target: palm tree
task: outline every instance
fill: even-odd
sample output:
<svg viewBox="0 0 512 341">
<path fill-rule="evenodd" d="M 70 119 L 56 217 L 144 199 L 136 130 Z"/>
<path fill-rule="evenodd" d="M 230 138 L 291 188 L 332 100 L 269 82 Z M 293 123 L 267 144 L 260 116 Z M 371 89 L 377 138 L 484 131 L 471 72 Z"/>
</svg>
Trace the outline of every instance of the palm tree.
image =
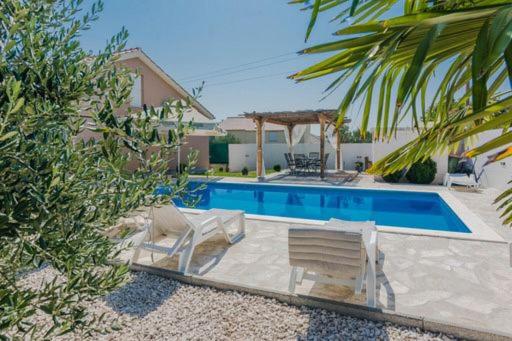
<svg viewBox="0 0 512 341">
<path fill-rule="evenodd" d="M 312 10 L 306 37 L 307 41 L 321 12 L 336 11 L 334 19 L 344 26 L 333 34 L 342 38 L 329 43 L 313 46 L 300 52 L 304 54 L 331 53 L 328 58 L 290 76 L 293 80 L 302 81 L 333 74 L 338 75 L 325 91 L 334 92 L 341 84 L 349 84 L 339 106 L 339 122 L 341 122 L 352 104 L 357 100 L 365 101 L 360 128 L 364 135 L 371 117 L 376 122 L 374 139 L 390 139 L 400 123 L 408 119 L 420 135 L 416 139 L 377 162 L 370 171 L 375 173 L 390 174 L 436 153 L 456 148 L 461 141 L 471 139 L 481 132 L 493 129 L 503 129 L 501 136 L 468 151 L 465 156 L 472 157 L 493 150 L 497 152 L 488 162 L 501 160 L 512 155 L 512 130 L 512 96 L 510 89 L 512 82 L 512 1 L 498 0 L 406 0 L 402 2 L 395 0 L 314 0 L 310 6 L 308 0 L 293 0 L 292 4 L 306 4 L 305 10 Z M 512 187 L 497 198 L 503 213 L 505 224 L 512 224 Z M 390 17 L 390 10 L 401 9 L 401 16 Z M 427 96 L 427 89 L 434 90 L 434 96 Z M 378 99 L 377 104 L 371 100 L 375 95 Z"/>
</svg>

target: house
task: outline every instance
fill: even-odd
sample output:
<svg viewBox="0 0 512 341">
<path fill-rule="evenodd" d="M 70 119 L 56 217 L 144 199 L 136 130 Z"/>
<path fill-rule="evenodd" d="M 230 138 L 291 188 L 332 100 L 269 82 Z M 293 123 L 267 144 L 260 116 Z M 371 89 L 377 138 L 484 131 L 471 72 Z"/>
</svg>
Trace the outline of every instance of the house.
<svg viewBox="0 0 512 341">
<path fill-rule="evenodd" d="M 129 108 L 132 113 L 143 109 L 143 105 L 153 106 L 157 111 L 167 99 L 185 99 L 192 96 L 156 63 L 140 48 L 132 48 L 119 53 L 117 63 L 134 71 L 134 83 L 130 98 L 130 102 L 118 110 L 118 115 L 122 116 L 127 115 Z M 176 157 L 169 161 L 169 170 L 173 171 L 177 168 L 178 158 L 186 162 L 188 153 L 193 149 L 199 152 L 195 170 L 205 170 L 209 168 L 209 136 L 217 136 L 218 132 L 216 127 L 215 116 L 197 100 L 193 100 L 191 109 L 184 113 L 183 122 L 193 122 L 194 130 L 182 141 L 183 145 L 180 149 L 180 157 Z M 174 122 L 170 120 L 162 124 L 162 129 L 173 126 Z M 89 138 L 95 134 L 88 134 Z"/>
<path fill-rule="evenodd" d="M 256 143 L 256 125 L 252 120 L 243 116 L 234 116 L 232 117 L 228 117 L 219 123 L 218 126 L 222 131 L 235 137 L 238 143 L 243 144 L 252 144 Z M 285 136 L 285 126 L 269 123 L 265 123 L 264 127 L 265 133 L 264 144 L 282 144 L 286 143 Z M 298 143 L 314 143 L 311 131 L 311 127 L 308 125 L 304 134 L 300 142 Z"/>
</svg>

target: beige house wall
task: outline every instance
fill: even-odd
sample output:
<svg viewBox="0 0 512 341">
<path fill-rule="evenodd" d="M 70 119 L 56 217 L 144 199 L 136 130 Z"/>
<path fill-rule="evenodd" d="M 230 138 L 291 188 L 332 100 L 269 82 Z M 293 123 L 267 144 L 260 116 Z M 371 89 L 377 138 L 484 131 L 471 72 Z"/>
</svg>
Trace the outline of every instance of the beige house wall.
<svg viewBox="0 0 512 341">
<path fill-rule="evenodd" d="M 207 170 L 209 167 L 209 137 L 205 136 L 187 136 L 183 146 L 181 148 L 181 158 L 180 160 L 182 164 L 186 164 L 188 161 L 187 157 L 191 150 L 198 150 L 198 157 L 197 161 L 195 165 L 195 170 Z M 177 168 L 177 159 L 175 156 L 169 163 L 169 169 L 174 170 Z"/>
<path fill-rule="evenodd" d="M 157 107 L 161 106 L 163 102 L 171 98 L 176 99 L 184 97 L 175 89 L 166 82 L 155 72 L 141 60 L 137 57 L 119 61 L 119 64 L 123 65 L 139 73 L 141 77 L 142 102 L 149 106 L 153 106 Z M 208 137 L 202 136 L 188 136 L 182 148 L 181 157 L 182 163 L 186 162 L 188 154 L 191 149 L 197 149 L 199 154 L 196 168 L 207 170 L 209 167 L 209 141 Z M 101 138 L 101 134 L 86 130 L 79 136 L 87 141 L 92 138 L 97 139 Z M 127 114 L 130 104 L 128 103 L 117 111 L 118 116 L 123 116 Z M 169 162 L 170 170 L 174 171 L 176 167 L 176 160 L 172 159 Z M 137 165 L 137 161 L 132 161 L 129 166 L 132 171 Z M 143 109 L 140 107 L 130 107 L 133 109 Z M 194 106 L 200 113 L 201 109 Z"/>
<path fill-rule="evenodd" d="M 142 102 L 149 106 L 161 106 L 164 101 L 170 98 L 181 98 L 178 92 L 167 83 L 144 63 L 137 57 L 120 61 L 120 64 L 140 73 L 141 77 L 142 98 Z"/>
<path fill-rule="evenodd" d="M 196 171 L 205 170 L 209 169 L 209 138 L 206 136 L 187 136 L 181 148 L 180 159 L 180 163 L 184 164 L 188 164 L 188 156 L 191 150 L 198 150 L 198 157 L 193 169 L 192 168 L 192 172 Z M 174 172 L 177 170 L 178 163 L 177 152 L 169 158 L 168 165 L 168 169 Z M 129 163 L 128 168 L 130 170 L 135 170 L 138 165 L 138 160 L 133 160 Z"/>
</svg>

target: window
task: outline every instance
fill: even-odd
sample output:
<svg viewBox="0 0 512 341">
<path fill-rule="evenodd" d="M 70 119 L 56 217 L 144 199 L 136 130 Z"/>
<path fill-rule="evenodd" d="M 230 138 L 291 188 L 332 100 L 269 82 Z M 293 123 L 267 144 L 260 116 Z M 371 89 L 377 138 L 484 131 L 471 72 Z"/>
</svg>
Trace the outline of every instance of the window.
<svg viewBox="0 0 512 341">
<path fill-rule="evenodd" d="M 279 141 L 279 133 L 281 132 L 275 131 L 269 131 L 268 134 L 268 143 L 278 143 Z"/>
<path fill-rule="evenodd" d="M 141 76 L 138 76 L 134 74 L 132 74 L 133 80 L 134 82 L 130 97 L 131 97 L 131 101 L 130 103 L 132 107 L 142 107 L 142 81 Z"/>
</svg>

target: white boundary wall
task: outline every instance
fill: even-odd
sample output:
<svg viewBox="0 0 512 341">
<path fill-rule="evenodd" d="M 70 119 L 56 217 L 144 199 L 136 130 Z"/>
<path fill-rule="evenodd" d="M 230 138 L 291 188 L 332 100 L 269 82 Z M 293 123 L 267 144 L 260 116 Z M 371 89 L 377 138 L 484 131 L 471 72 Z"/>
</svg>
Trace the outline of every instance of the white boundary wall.
<svg viewBox="0 0 512 341">
<path fill-rule="evenodd" d="M 240 171 L 243 167 L 247 167 L 250 171 L 256 169 L 256 144 L 229 144 L 229 167 L 230 171 Z M 360 144 L 342 144 L 341 146 L 343 165 L 343 169 L 350 170 L 355 170 L 355 161 L 360 161 L 364 163 L 364 158 L 368 157 L 371 161 L 372 157 L 372 143 L 362 143 Z M 266 144 L 263 148 L 265 167 L 269 169 L 278 164 L 284 169 L 287 167 L 284 154 L 288 152 L 288 148 L 287 144 Z M 301 153 L 308 154 L 311 152 L 319 152 L 319 143 L 314 144 L 299 144 L 294 147 L 294 153 Z M 329 143 L 325 144 L 326 153 L 330 153 L 327 163 L 327 169 L 334 169 L 335 165 L 335 151 Z"/>
<path fill-rule="evenodd" d="M 378 160 L 417 137 L 417 133 L 411 129 L 398 130 L 395 138 L 388 142 L 341 144 L 343 169 L 348 170 L 354 170 L 356 161 L 364 162 L 364 158 L 367 157 L 374 162 Z M 510 187 L 506 183 L 512 179 L 512 162 L 509 158 L 486 166 L 481 178 L 482 186 L 491 187 L 503 190 Z M 244 166 L 253 171 L 256 167 L 256 144 L 229 144 L 229 167 L 231 171 L 240 171 Z M 288 146 L 284 144 L 265 144 L 264 149 L 264 157 L 266 168 L 271 168 L 278 163 L 283 170 L 287 167 L 283 153 L 288 152 Z M 433 159 L 437 164 L 437 174 L 434 183 L 441 185 L 448 168 L 448 155 L 437 155 Z M 319 143 L 314 144 L 299 144 L 295 146 L 294 153 L 300 153 L 319 152 Z M 487 142 L 501 134 L 501 130 L 495 130 L 481 133 L 477 145 Z M 326 142 L 326 153 L 330 153 L 327 165 L 327 169 L 334 169 L 335 165 L 334 150 L 330 144 Z M 487 155 L 495 154 L 496 150 L 477 157 L 476 168 L 477 175 L 481 171 L 483 163 L 487 160 Z"/>
<path fill-rule="evenodd" d="M 388 142 L 387 141 L 381 142 L 382 141 L 377 141 L 373 143 L 373 162 L 377 161 L 409 142 L 418 136 L 415 130 L 408 129 L 403 129 L 396 131 L 396 136 Z M 442 184 L 446 173 L 448 169 L 448 157 L 447 153 L 442 155 L 438 155 L 431 158 L 437 163 L 437 172 L 436 177 L 433 182 L 433 184 Z"/>
<path fill-rule="evenodd" d="M 495 162 L 486 166 L 484 171 L 480 179 L 483 187 L 492 187 L 500 190 L 504 190 L 511 187 L 506 183 L 512 180 L 512 160 L 510 158 Z M 503 130 L 493 130 L 491 131 L 487 131 L 480 134 L 477 142 L 476 140 L 475 146 L 481 145 L 501 135 Z M 483 164 L 487 161 L 487 156 L 494 154 L 504 148 L 492 150 L 477 157 L 475 167 L 476 174 L 479 175 L 482 169 Z"/>
<path fill-rule="evenodd" d="M 372 143 L 352 143 L 348 144 L 341 144 L 343 167 L 344 170 L 355 170 L 355 162 L 362 162 L 364 166 L 365 157 L 367 157 L 371 162 L 372 158 Z"/>
<path fill-rule="evenodd" d="M 348 170 L 354 170 L 356 161 L 364 162 L 365 156 L 374 162 L 380 159 L 417 137 L 417 133 L 413 130 L 405 129 L 398 131 L 395 138 L 388 142 L 342 144 L 341 149 L 342 153 L 343 169 Z M 250 170 L 256 169 L 256 144 L 229 144 L 229 169 L 232 171 L 239 171 L 246 166 Z M 288 150 L 287 144 L 264 144 L 263 149 L 265 167 L 269 169 L 278 164 L 284 169 L 287 167 L 284 155 Z M 437 165 L 437 174 L 433 183 L 441 185 L 448 168 L 448 155 L 437 155 L 433 159 Z M 306 154 L 319 151 L 319 143 L 313 144 L 299 144 L 294 147 L 294 153 L 302 153 Z M 327 165 L 327 169 L 334 169 L 335 165 L 335 151 L 329 143 L 325 143 L 326 153 L 330 153 Z"/>
</svg>

